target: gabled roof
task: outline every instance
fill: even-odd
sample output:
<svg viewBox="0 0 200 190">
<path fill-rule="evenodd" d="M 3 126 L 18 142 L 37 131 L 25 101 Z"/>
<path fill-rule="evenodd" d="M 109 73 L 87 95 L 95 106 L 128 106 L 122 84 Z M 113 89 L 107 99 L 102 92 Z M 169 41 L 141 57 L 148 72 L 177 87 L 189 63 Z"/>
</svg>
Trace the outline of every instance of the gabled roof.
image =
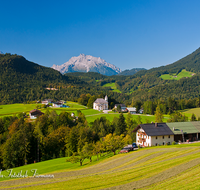
<svg viewBox="0 0 200 190">
<path fill-rule="evenodd" d="M 198 122 L 179 122 L 167 123 L 168 127 L 172 130 L 174 134 L 182 134 L 183 131 L 184 134 L 199 133 L 200 131 L 200 122 L 196 121 Z"/>
<path fill-rule="evenodd" d="M 141 124 L 137 126 L 138 127 L 134 129 L 133 132 L 135 132 L 139 129 L 142 128 L 148 136 L 157 136 L 170 135 L 174 135 L 174 134 L 170 128 L 168 127 L 166 123 L 157 123 L 157 126 L 156 123 L 151 123 L 149 124 Z"/>
<path fill-rule="evenodd" d="M 130 111 L 136 112 L 136 108 L 134 107 L 127 107 L 127 110 Z"/>
<path fill-rule="evenodd" d="M 32 115 L 43 115 L 44 113 L 39 110 L 35 109 L 33 111 L 32 109 L 29 113 Z"/>
<path fill-rule="evenodd" d="M 108 102 L 102 98 L 97 98 L 94 103 L 109 104 L 108 103 Z"/>
</svg>

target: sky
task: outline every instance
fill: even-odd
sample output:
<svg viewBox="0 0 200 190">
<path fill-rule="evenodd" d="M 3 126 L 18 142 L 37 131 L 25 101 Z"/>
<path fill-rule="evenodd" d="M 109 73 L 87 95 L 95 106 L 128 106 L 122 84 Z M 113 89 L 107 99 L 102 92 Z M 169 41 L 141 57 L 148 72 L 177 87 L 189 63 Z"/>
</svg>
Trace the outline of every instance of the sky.
<svg viewBox="0 0 200 190">
<path fill-rule="evenodd" d="M 0 2 L 1 11 L 0 12 L 0 52 L 22 55 L 28 60 L 44 66 L 51 67 L 53 64 L 60 65 L 68 61 L 71 57 L 83 54 L 99 57 L 123 70 L 135 68 L 144 68 L 148 69 L 165 65 L 170 64 L 184 57 L 193 52 L 200 47 L 200 13 L 199 9 L 200 5 L 200 0 L 119 0 L 71 0 L 59 1 L 46 0 L 41 1 L 35 0 L 33 1 L 15 0 L 5 1 Z"/>
</svg>

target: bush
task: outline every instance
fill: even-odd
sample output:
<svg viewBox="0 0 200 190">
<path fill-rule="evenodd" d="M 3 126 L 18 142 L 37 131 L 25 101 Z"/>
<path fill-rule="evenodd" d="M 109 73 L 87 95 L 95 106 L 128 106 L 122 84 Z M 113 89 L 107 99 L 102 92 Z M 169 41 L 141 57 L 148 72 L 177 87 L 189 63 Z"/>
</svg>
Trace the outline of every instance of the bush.
<svg viewBox="0 0 200 190">
<path fill-rule="evenodd" d="M 176 142 L 174 141 L 173 140 L 172 145 L 176 145 Z"/>
</svg>

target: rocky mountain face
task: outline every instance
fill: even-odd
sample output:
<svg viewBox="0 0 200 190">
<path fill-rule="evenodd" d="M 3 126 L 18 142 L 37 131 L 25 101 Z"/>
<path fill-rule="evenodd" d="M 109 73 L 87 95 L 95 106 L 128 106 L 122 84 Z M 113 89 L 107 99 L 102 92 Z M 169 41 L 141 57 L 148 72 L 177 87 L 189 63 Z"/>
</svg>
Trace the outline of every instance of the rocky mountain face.
<svg viewBox="0 0 200 190">
<path fill-rule="evenodd" d="M 76 72 L 97 72 L 101 74 L 109 76 L 114 75 L 115 75 L 121 72 L 121 69 L 112 64 L 108 63 L 104 60 L 99 57 L 94 57 L 90 55 L 87 55 L 81 54 L 77 57 L 73 57 L 67 62 L 61 65 L 53 65 L 52 68 L 59 71 L 63 74 L 65 73 Z"/>
</svg>

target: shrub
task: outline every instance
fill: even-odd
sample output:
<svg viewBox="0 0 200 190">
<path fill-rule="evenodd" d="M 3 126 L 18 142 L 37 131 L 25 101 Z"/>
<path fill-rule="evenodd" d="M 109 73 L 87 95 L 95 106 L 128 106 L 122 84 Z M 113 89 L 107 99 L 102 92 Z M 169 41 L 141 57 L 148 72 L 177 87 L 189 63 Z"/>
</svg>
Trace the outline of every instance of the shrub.
<svg viewBox="0 0 200 190">
<path fill-rule="evenodd" d="M 176 145 L 176 142 L 174 141 L 173 140 L 172 145 Z"/>
</svg>

